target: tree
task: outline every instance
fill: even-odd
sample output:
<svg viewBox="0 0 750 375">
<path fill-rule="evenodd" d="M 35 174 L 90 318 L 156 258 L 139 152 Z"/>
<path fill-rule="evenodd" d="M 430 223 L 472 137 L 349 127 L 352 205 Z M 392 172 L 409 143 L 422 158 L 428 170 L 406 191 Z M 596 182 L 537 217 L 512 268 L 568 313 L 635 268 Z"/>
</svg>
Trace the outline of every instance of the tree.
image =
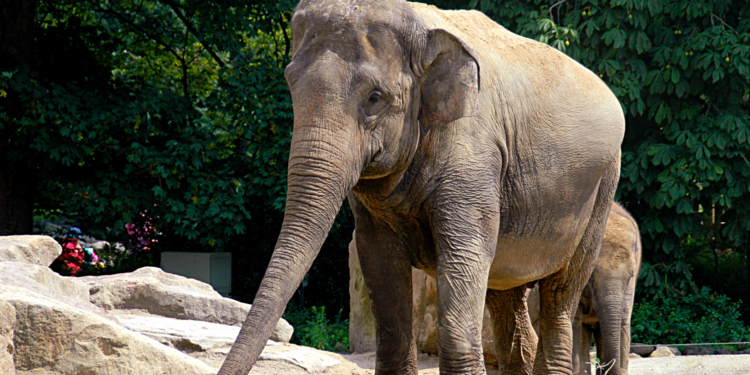
<svg viewBox="0 0 750 375">
<path fill-rule="evenodd" d="M 93 228 L 120 227 L 143 210 L 160 219 L 160 230 L 195 241 L 204 246 L 221 248 L 227 237 L 244 232 L 249 215 L 246 199 L 256 194 L 278 206 L 283 199 L 285 147 L 274 147 L 267 155 L 264 150 L 277 133 L 282 143 L 290 137 L 291 104 L 273 97 L 284 87 L 281 74 L 288 49 L 268 53 L 268 45 L 288 37 L 285 29 L 270 30 L 283 18 L 278 10 L 245 1 L 214 3 L 198 1 L 80 1 L 69 3 L 41 1 L 35 21 L 36 55 L 32 62 L 3 71 L 0 87 L 10 99 L 0 103 L 0 128 L 10 142 L 5 151 L 10 159 L 24 163 L 23 172 L 36 171 L 40 182 L 36 204 L 42 208 L 60 208 Z M 258 168 L 251 173 L 248 156 L 255 155 Z M 279 178 L 261 180 L 262 173 Z"/>
<path fill-rule="evenodd" d="M 6 146 L 12 137 L 12 130 L 7 126 L 0 126 L 0 144 L 4 145 L 0 150 L 0 234 L 30 233 L 32 228 L 33 196 L 36 185 L 36 176 L 33 169 L 29 168 L 22 160 L 13 160 L 9 157 Z M 0 0 L 0 70 L 10 70 L 28 64 L 33 54 L 33 30 L 36 0 Z M 17 105 L 17 99 L 12 96 L 8 99 L 6 92 L 0 89 L 0 97 L 10 104 L 11 108 Z M 16 115 L 11 112 L 10 116 Z"/>
</svg>

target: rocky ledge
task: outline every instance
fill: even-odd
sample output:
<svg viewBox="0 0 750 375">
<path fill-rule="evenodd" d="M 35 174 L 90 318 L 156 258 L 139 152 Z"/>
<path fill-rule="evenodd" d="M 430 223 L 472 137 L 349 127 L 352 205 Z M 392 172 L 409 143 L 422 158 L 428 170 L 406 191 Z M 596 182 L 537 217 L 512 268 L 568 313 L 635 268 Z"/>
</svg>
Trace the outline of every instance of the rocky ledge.
<svg viewBox="0 0 750 375">
<path fill-rule="evenodd" d="M 251 306 L 222 296 L 205 283 L 164 272 L 159 268 L 147 267 L 125 274 L 76 278 L 60 276 L 48 267 L 61 252 L 61 248 L 52 238 L 44 236 L 0 236 L 0 374 L 214 374 L 228 352 Z M 283 367 L 287 373 L 318 373 L 337 364 L 340 360 L 315 350 L 288 344 L 294 328 L 282 318 L 277 325 L 258 366 L 275 372 Z"/>
</svg>

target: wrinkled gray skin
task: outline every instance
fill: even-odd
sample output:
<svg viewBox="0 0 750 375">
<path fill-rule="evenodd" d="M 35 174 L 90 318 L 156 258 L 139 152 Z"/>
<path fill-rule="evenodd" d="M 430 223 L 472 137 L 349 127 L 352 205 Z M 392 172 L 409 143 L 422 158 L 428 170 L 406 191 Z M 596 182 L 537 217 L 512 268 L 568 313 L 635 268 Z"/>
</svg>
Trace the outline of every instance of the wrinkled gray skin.
<svg viewBox="0 0 750 375">
<path fill-rule="evenodd" d="M 302 0 L 292 16 L 293 56 L 285 72 L 294 104 L 294 127 L 289 161 L 287 202 L 283 226 L 273 255 L 250 312 L 219 374 L 247 374 L 257 359 L 283 310 L 316 256 L 346 196 L 355 216 L 357 248 L 364 278 L 369 290 L 376 324 L 377 374 L 417 374 L 416 347 L 412 324 L 411 266 L 422 269 L 436 278 L 438 291 L 440 369 L 443 374 L 484 374 L 481 333 L 485 296 L 495 305 L 503 305 L 495 317 L 510 332 L 531 330 L 523 291 L 527 283 L 539 280 L 542 304 L 540 348 L 520 341 L 526 336 L 517 334 L 513 353 L 528 364 L 536 354 L 535 374 L 570 374 L 573 342 L 571 321 L 578 298 L 593 269 L 619 175 L 620 146 L 624 132 L 624 117 L 617 99 L 597 76 L 555 49 L 511 33 L 477 12 L 444 12 L 432 7 L 400 1 Z"/>
<path fill-rule="evenodd" d="M 614 203 L 611 209 L 599 256 L 593 273 L 583 292 L 574 320 L 573 327 L 575 337 L 573 355 L 574 374 L 587 375 L 591 373 L 589 349 L 593 335 L 596 343 L 597 355 L 602 366 L 597 372 L 601 374 L 616 375 L 627 375 L 631 333 L 630 324 L 637 278 L 641 261 L 641 243 L 638 225 L 629 213 L 618 203 Z M 529 293 L 529 311 L 534 329 L 538 332 L 539 295 L 536 288 Z"/>
</svg>

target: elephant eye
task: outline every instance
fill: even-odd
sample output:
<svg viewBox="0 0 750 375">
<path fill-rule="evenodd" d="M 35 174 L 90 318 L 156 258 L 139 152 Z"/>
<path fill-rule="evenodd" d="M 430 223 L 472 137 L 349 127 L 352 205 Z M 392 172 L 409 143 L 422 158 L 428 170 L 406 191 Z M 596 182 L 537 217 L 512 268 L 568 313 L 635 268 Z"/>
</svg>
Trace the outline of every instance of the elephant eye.
<svg viewBox="0 0 750 375">
<path fill-rule="evenodd" d="M 376 114 L 382 110 L 385 106 L 387 104 L 387 100 L 383 96 L 382 92 L 375 90 L 369 94 L 367 99 L 364 105 L 365 114 L 368 116 L 372 116 Z"/>
</svg>

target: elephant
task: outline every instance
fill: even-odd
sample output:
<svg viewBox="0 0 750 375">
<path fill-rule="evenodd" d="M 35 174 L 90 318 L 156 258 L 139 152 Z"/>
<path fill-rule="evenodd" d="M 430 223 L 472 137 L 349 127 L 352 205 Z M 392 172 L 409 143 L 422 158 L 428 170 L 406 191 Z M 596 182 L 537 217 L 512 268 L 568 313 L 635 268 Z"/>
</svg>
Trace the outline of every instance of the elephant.
<svg viewBox="0 0 750 375">
<path fill-rule="evenodd" d="M 606 84 L 595 74 L 551 46 L 513 34 L 477 11 L 443 11 L 433 6 L 399 0 L 301 0 L 291 17 L 292 57 L 284 72 L 292 98 L 294 119 L 288 166 L 285 214 L 277 243 L 252 307 L 218 374 L 247 374 L 259 356 L 276 322 L 318 253 L 346 197 L 354 215 L 358 256 L 371 300 L 376 326 L 376 374 L 417 374 L 417 351 L 412 324 L 412 266 L 423 270 L 436 279 L 439 307 L 439 367 L 442 374 L 485 374 L 481 333 L 485 302 L 499 307 L 492 318 L 502 324 L 513 357 L 537 374 L 572 374 L 572 318 L 582 291 L 592 273 L 619 178 L 625 120 L 621 105 Z M 524 342 L 531 328 L 525 301 L 527 284 L 539 282 L 542 333 L 537 342 Z"/>
<path fill-rule="evenodd" d="M 610 375 L 626 375 L 628 371 L 628 364 L 631 337 L 630 322 L 634 301 L 635 290 L 641 262 L 641 246 L 640 233 L 637 223 L 621 204 L 615 202 L 612 206 L 598 259 L 592 275 L 582 294 L 573 325 L 575 341 L 573 355 L 574 374 L 591 375 L 589 349 L 593 335 L 596 343 L 597 356 L 601 361 L 600 373 L 605 372 Z M 538 334 L 539 297 L 537 289 L 532 289 L 529 294 L 528 301 L 530 317 L 535 330 Z"/>
</svg>

